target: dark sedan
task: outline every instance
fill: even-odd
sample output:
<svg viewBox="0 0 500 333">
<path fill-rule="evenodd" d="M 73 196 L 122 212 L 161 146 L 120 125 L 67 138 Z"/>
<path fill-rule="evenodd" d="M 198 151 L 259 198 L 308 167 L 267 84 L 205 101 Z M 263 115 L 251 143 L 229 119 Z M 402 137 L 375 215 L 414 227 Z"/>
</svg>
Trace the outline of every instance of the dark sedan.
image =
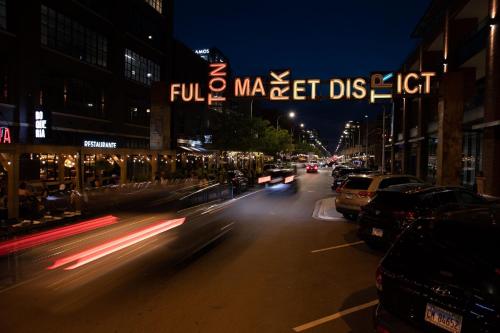
<svg viewBox="0 0 500 333">
<path fill-rule="evenodd" d="M 455 187 L 440 187 L 427 184 L 404 184 L 393 186 L 377 191 L 376 195 L 369 204 L 365 205 L 358 217 L 359 226 L 358 235 L 371 247 L 388 247 L 401 232 L 407 226 L 418 218 L 425 217 L 431 217 L 435 218 L 447 212 L 485 206 L 490 205 L 485 199 L 463 188 Z"/>
<path fill-rule="evenodd" d="M 375 314 L 375 332 L 405 333 L 420 332 L 489 333 L 500 332 L 500 242 L 500 209 L 479 208 L 449 214 L 437 219 L 422 219 L 417 221 L 404 231 L 381 262 L 376 274 L 376 285 L 379 297 L 379 304 Z"/>
</svg>

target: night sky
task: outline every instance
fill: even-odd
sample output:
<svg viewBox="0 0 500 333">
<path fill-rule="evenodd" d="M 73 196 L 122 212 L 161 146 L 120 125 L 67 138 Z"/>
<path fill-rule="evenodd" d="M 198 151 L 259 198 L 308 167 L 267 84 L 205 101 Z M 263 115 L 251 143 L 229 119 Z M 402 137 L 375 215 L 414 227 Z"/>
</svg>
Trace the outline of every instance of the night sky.
<svg viewBox="0 0 500 333">
<path fill-rule="evenodd" d="M 252 75 L 267 75 L 270 69 L 291 68 L 294 78 L 316 78 L 327 79 L 334 77 L 367 75 L 374 71 L 397 70 L 417 43 L 409 36 L 431 0 L 351 0 L 347 1 L 327 0 L 306 1 L 300 0 L 259 0 L 247 1 L 225 0 L 177 0 L 175 4 L 175 37 L 194 49 L 217 47 L 229 58 L 233 71 L 237 76 Z M 307 103 L 302 102 L 291 105 L 281 105 L 283 110 L 292 109 L 300 116 L 297 121 L 306 123 L 307 127 L 317 128 L 332 150 L 336 146 L 341 129 L 346 121 L 359 119 L 365 113 L 374 118 L 380 107 L 357 102 L 341 103 L 337 102 Z"/>
</svg>

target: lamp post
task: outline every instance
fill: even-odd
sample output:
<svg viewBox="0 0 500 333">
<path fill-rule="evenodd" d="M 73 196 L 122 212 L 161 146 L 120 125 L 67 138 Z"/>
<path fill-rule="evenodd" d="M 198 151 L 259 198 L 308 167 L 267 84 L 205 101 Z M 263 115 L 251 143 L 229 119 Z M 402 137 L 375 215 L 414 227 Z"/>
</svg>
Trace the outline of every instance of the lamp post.
<svg viewBox="0 0 500 333">
<path fill-rule="evenodd" d="M 368 115 L 363 116 L 365 117 L 366 134 L 365 139 L 365 150 L 366 166 L 368 163 Z"/>
<path fill-rule="evenodd" d="M 283 115 L 279 115 L 276 120 L 276 130 L 280 129 L 279 128 L 279 119 L 283 117 Z M 292 119 L 295 117 L 295 112 L 292 111 L 288 113 L 288 117 Z"/>
</svg>

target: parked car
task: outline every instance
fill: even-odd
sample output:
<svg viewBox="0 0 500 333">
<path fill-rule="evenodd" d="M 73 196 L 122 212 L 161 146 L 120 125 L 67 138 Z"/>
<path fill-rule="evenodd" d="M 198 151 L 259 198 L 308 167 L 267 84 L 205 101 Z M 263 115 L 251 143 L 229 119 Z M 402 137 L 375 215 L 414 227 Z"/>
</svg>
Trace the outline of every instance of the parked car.
<svg viewBox="0 0 500 333">
<path fill-rule="evenodd" d="M 335 200 L 336 210 L 347 218 L 353 219 L 356 218 L 361 209 L 361 207 L 369 203 L 374 196 L 377 190 L 386 188 L 393 185 L 408 183 L 424 183 L 419 179 L 410 175 L 392 175 L 370 174 L 364 174 L 360 175 L 350 176 L 342 187 L 342 190 Z"/>
<path fill-rule="evenodd" d="M 455 332 L 459 333 L 500 332 L 500 255 L 500 210 L 496 207 L 475 209 L 446 214 L 438 219 L 420 219 L 404 231 L 383 259 L 376 272 L 376 286 L 378 290 L 379 304 L 374 315 L 376 332 L 404 333 L 421 332 Z"/>
<path fill-rule="evenodd" d="M 378 191 L 373 199 L 367 205 L 363 206 L 358 218 L 359 225 L 358 236 L 370 246 L 375 247 L 386 247 L 392 244 L 401 231 L 418 218 L 437 218 L 444 213 L 459 210 L 482 207 L 489 205 L 488 201 L 482 197 L 466 189 L 457 187 L 440 187 L 427 184 L 404 184 L 394 186 Z"/>
<path fill-rule="evenodd" d="M 355 168 L 347 170 L 345 172 L 341 172 L 342 175 L 334 178 L 333 182 L 331 187 L 333 191 L 340 193 L 340 189 L 341 189 L 343 185 L 347 180 L 350 175 L 361 174 L 377 174 L 380 172 L 378 171 L 373 171 L 369 169 L 361 168 Z"/>
<path fill-rule="evenodd" d="M 314 163 L 310 163 L 306 165 L 306 172 L 309 173 L 317 173 L 318 171 L 318 164 Z"/>
<path fill-rule="evenodd" d="M 229 170 L 227 173 L 228 177 L 228 181 L 232 184 L 233 188 L 234 193 L 241 193 L 247 190 L 248 188 L 248 179 L 241 171 L 237 170 Z"/>
<path fill-rule="evenodd" d="M 351 167 L 343 166 L 345 167 L 336 168 L 333 172 L 332 170 L 332 175 L 334 182 L 338 179 L 350 174 L 359 174 L 370 173 L 375 172 L 370 169 L 364 168 Z"/>
</svg>

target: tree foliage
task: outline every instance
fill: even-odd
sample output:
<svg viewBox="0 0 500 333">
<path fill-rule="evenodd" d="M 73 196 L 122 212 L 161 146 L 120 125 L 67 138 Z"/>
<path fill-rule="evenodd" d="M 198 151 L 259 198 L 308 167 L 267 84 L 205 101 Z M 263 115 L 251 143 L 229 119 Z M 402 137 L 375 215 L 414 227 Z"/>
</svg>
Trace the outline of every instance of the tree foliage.
<svg viewBox="0 0 500 333">
<path fill-rule="evenodd" d="M 257 151 L 272 155 L 281 152 L 292 152 L 294 149 L 292 142 L 292 138 L 288 131 L 281 129 L 277 130 L 271 125 L 269 121 L 256 117 L 251 119 L 247 116 L 237 113 L 223 113 L 218 115 L 214 129 L 214 146 L 218 149 L 222 150 L 245 151 Z"/>
</svg>

